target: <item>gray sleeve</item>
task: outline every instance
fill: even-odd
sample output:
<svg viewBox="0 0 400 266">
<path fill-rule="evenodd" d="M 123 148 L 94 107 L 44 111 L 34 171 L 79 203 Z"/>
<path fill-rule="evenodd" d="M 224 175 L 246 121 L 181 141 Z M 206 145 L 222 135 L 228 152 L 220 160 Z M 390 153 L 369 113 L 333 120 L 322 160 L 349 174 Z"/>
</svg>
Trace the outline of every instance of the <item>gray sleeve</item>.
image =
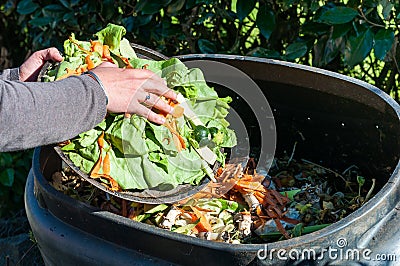
<svg viewBox="0 0 400 266">
<path fill-rule="evenodd" d="M 60 81 L 44 83 L 36 82 L 24 82 L 0 80 L 0 152 L 26 149 L 34 147 L 63 141 L 74 137 L 78 134 L 93 128 L 104 119 L 106 112 L 106 96 L 100 85 L 93 79 L 86 75 L 70 77 Z"/>
<path fill-rule="evenodd" d="M 7 69 L 0 71 L 0 80 L 18 81 L 19 79 L 19 68 L 13 68 L 11 69 Z"/>
</svg>

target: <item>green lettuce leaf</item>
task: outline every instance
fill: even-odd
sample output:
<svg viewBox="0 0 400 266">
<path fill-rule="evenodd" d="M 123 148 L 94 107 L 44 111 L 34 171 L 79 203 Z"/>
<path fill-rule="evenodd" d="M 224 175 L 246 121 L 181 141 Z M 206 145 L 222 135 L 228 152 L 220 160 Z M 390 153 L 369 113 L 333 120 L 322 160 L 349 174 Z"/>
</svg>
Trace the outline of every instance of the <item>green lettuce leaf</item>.
<svg viewBox="0 0 400 266">
<path fill-rule="evenodd" d="M 99 41 L 105 45 L 108 45 L 111 51 L 116 54 L 120 55 L 119 49 L 122 37 L 122 36 L 126 34 L 126 29 L 122 26 L 117 25 L 109 23 L 106 28 L 103 29 L 95 34 L 95 36 L 97 36 Z"/>
<path fill-rule="evenodd" d="M 145 130 L 146 122 L 144 118 L 136 115 L 132 115 L 131 118 L 126 118 L 121 114 L 110 126 L 105 132 L 105 139 L 109 141 L 112 145 L 112 146 L 128 156 L 141 156 L 147 154 L 148 152 L 146 141 Z"/>
<path fill-rule="evenodd" d="M 131 59 L 136 58 L 137 58 L 136 54 L 134 50 L 127 39 L 123 38 L 120 43 L 119 52 L 120 50 L 120 55 L 123 57 Z"/>
</svg>

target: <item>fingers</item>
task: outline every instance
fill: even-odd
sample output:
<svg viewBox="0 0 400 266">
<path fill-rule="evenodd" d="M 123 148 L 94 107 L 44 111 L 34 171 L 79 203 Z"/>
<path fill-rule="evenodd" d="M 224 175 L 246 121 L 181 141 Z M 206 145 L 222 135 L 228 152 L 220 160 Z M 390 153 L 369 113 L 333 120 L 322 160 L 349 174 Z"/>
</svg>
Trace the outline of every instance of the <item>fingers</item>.
<svg viewBox="0 0 400 266">
<path fill-rule="evenodd" d="M 165 97 L 175 101 L 176 99 L 177 101 L 177 96 L 176 92 L 172 91 L 174 90 L 169 89 L 162 94 Z"/>
<path fill-rule="evenodd" d="M 158 114 L 157 114 L 146 107 L 142 105 L 138 104 L 140 105 L 136 106 L 134 112 L 129 112 L 131 113 L 135 113 L 147 119 L 152 122 L 159 124 L 164 124 L 165 122 L 165 118 L 162 116 Z"/>
<path fill-rule="evenodd" d="M 148 93 L 148 94 L 143 97 L 140 97 L 144 99 L 140 102 L 146 106 L 150 108 L 154 108 L 165 113 L 171 113 L 173 110 L 173 108 L 167 103 L 155 94 Z"/>
<path fill-rule="evenodd" d="M 148 92 L 174 100 L 176 100 L 177 96 L 177 95 L 174 91 L 167 87 L 166 81 L 153 72 L 147 70 L 145 71 L 140 71 L 140 73 L 135 77 L 140 79 L 145 79 L 145 81 L 143 84 L 143 90 L 147 92 Z M 139 77 L 137 77 L 141 75 L 144 75 L 139 78 Z"/>
<path fill-rule="evenodd" d="M 63 58 L 57 48 L 53 47 L 43 50 L 39 51 L 38 50 L 39 56 L 39 58 L 43 61 L 51 61 L 60 62 L 64 59 Z"/>
<path fill-rule="evenodd" d="M 167 87 L 167 82 L 155 73 L 149 70 L 143 69 L 126 69 L 123 71 L 129 75 L 132 75 L 132 79 L 137 82 L 143 81 L 140 86 L 142 90 L 148 92 L 174 100 L 176 100 L 177 94 L 172 90 Z"/>
<path fill-rule="evenodd" d="M 175 100 L 177 96 L 175 92 L 168 88 L 165 81 L 152 71 L 144 69 L 125 69 L 117 68 L 114 64 L 108 63 L 104 63 L 92 70 L 99 78 L 102 83 L 109 101 L 106 109 L 110 112 L 117 113 L 123 112 L 128 113 L 134 113 L 140 115 L 157 124 L 163 124 L 165 120 L 162 116 L 156 114 L 149 108 L 154 108 L 165 114 L 171 113 L 173 108 L 159 97 L 162 96 Z"/>
<path fill-rule="evenodd" d="M 39 73 L 46 61 L 53 61 L 58 62 L 63 60 L 63 58 L 59 52 L 56 48 L 52 47 L 47 49 L 38 51 L 34 53 L 21 65 L 19 69 L 20 73 L 19 73 L 21 81 L 36 81 Z"/>
<path fill-rule="evenodd" d="M 172 100 L 176 100 L 177 96 L 177 95 L 173 90 L 169 89 L 166 85 L 160 84 L 152 86 L 146 86 L 145 91 L 161 96 L 163 96 Z"/>
<path fill-rule="evenodd" d="M 97 68 L 118 68 L 118 67 L 117 65 L 110 62 L 105 62 L 101 63 L 98 67 L 97 65 Z"/>
</svg>

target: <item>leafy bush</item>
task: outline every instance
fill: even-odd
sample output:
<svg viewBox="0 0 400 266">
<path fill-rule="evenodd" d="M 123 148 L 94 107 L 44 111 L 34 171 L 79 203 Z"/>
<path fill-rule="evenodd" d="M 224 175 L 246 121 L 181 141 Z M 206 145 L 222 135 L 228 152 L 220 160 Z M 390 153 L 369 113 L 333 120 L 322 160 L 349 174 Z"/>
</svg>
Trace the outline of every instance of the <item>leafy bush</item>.
<svg viewBox="0 0 400 266">
<path fill-rule="evenodd" d="M 0 153 L 0 217 L 6 216 L 10 216 L 14 213 L 19 210 L 23 207 L 23 197 L 25 181 L 29 171 L 32 155 L 32 151 L 23 151 L 25 152 L 7 153 Z"/>
<path fill-rule="evenodd" d="M 273 58 L 307 64 L 351 75 L 371 83 L 392 94 L 398 101 L 397 90 L 399 47 L 398 40 L 400 13 L 400 5 L 399 1 L 379 0 L 318 1 L 314 0 L 239 0 L 235 1 L 213 0 L 109 1 L 85 1 L 73 0 L 43 1 L 24 0 L 20 1 L 9 1 L 1 7 L 4 12 L 2 16 L 19 22 L 21 26 L 11 30 L 25 34 L 24 44 L 27 50 L 34 50 L 54 45 L 60 47 L 64 39 L 72 32 L 77 33 L 77 39 L 86 39 L 110 22 L 123 25 L 127 28 L 129 39 L 169 55 L 192 53 L 228 53 Z"/>
<path fill-rule="evenodd" d="M 145 0 L 133 1 L 61 0 L 55 1 L 9 0 L 0 6 L 0 45 L 7 55 L 0 62 L 2 66 L 19 65 L 31 51 L 51 46 L 61 47 L 65 38 L 73 31 L 79 39 L 87 39 L 110 22 L 122 25 L 128 30 L 127 38 L 170 56 L 189 53 L 223 53 L 265 57 L 296 62 L 323 68 L 353 76 L 375 85 L 399 100 L 398 89 L 400 48 L 399 43 L 400 1 L 378 0 L 237 0 L 232 1 L 218 0 Z"/>
</svg>

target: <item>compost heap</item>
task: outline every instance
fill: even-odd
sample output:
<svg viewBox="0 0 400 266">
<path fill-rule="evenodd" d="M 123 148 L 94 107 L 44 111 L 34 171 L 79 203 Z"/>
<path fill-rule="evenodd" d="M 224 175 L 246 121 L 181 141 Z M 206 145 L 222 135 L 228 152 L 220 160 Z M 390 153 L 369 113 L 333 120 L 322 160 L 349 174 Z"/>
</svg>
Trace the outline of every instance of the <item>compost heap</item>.
<svg viewBox="0 0 400 266">
<path fill-rule="evenodd" d="M 220 168 L 216 176 L 217 182 L 211 182 L 201 191 L 190 198 L 174 204 L 163 204 L 155 205 L 132 202 L 112 196 L 94 187 L 68 168 L 54 174 L 50 182 L 56 189 L 80 201 L 127 218 L 178 233 L 209 240 L 236 244 L 243 243 L 264 243 L 296 237 L 319 230 L 342 219 L 360 207 L 372 197 L 375 186 L 375 179 L 367 180 L 362 176 L 357 166 L 352 165 L 340 173 L 304 159 L 297 160 L 288 156 L 280 159 L 276 158 L 268 174 L 265 170 L 255 171 L 255 163 L 251 158 L 243 168 L 241 164 L 226 164 L 224 168 Z"/>
</svg>

